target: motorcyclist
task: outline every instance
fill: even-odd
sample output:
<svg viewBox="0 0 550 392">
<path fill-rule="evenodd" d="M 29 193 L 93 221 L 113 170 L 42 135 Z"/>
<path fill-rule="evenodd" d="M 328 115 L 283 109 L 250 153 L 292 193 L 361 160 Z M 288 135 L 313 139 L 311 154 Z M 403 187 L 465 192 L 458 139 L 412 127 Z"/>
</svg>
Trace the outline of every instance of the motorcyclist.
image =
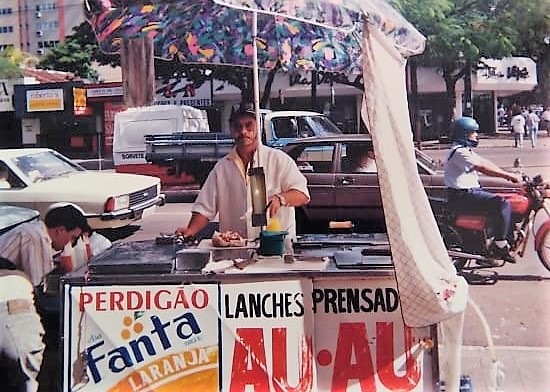
<svg viewBox="0 0 550 392">
<path fill-rule="evenodd" d="M 451 208 L 463 212 L 482 212 L 488 214 L 493 226 L 494 240 L 490 246 L 490 256 L 511 263 L 516 263 L 515 257 L 510 252 L 510 245 L 513 239 L 512 226 L 512 209 L 510 203 L 497 195 L 481 189 L 478 176 L 478 172 L 490 176 L 504 178 L 514 183 L 521 182 L 521 176 L 515 173 L 504 171 L 489 160 L 483 158 L 472 150 L 480 143 L 478 138 L 479 124 L 473 117 L 461 117 L 454 121 L 451 126 L 452 145 L 445 164 L 445 184 L 448 190 L 448 198 Z M 489 261 L 486 263 L 497 265 L 496 261 Z"/>
</svg>

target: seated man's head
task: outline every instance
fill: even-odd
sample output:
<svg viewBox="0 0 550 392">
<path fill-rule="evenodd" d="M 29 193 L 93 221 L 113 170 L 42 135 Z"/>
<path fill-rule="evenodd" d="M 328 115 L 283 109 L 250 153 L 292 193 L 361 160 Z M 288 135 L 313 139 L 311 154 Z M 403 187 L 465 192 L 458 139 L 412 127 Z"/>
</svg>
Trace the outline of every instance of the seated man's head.
<svg viewBox="0 0 550 392">
<path fill-rule="evenodd" d="M 0 179 L 2 179 L 7 180 L 9 176 L 8 169 L 6 165 L 2 162 L 0 162 Z"/>
<path fill-rule="evenodd" d="M 52 241 L 52 247 L 58 251 L 62 251 L 67 243 L 73 243 L 85 232 L 90 232 L 91 230 L 84 215 L 80 209 L 70 204 L 51 207 L 46 214 L 44 220 L 49 235 Z"/>
<path fill-rule="evenodd" d="M 370 160 L 370 159 L 374 160 L 375 158 L 374 150 L 372 145 L 361 145 L 356 147 L 352 153 L 352 155 L 354 158 L 355 163 L 359 165 L 364 164 Z"/>
</svg>

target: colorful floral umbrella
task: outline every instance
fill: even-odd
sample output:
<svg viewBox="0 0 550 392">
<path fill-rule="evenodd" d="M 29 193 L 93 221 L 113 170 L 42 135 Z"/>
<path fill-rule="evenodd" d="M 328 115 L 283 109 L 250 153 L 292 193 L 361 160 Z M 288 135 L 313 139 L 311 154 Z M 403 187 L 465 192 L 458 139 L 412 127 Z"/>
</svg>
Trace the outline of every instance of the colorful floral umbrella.
<svg viewBox="0 0 550 392">
<path fill-rule="evenodd" d="M 102 51 L 109 53 L 119 53 L 121 40 L 146 36 L 152 37 L 155 57 L 167 59 L 177 57 L 181 62 L 204 64 L 209 63 L 252 67 L 254 59 L 253 48 L 253 11 L 257 11 L 257 58 L 259 68 L 272 69 L 279 60 L 283 69 L 319 70 L 331 72 L 361 72 L 361 39 L 364 19 L 368 20 L 394 39 L 395 43 L 411 54 L 421 52 L 423 48 L 424 38 L 404 20 L 397 17 L 390 21 L 373 11 L 367 15 L 355 6 L 348 8 L 329 2 L 292 2 L 293 7 L 284 7 L 284 2 L 279 1 L 244 4 L 236 3 L 218 4 L 211 0 L 178 0 L 172 1 L 150 0 L 140 4 L 134 0 L 86 0 L 86 15 L 96 33 Z M 291 17 L 280 16 L 288 13 Z"/>
</svg>

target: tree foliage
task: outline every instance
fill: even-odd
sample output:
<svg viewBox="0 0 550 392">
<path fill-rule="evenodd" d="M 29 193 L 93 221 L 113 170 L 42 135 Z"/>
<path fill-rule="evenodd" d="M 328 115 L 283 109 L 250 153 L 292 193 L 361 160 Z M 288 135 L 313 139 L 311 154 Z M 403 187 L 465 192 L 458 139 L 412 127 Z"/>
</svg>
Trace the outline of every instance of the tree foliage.
<svg viewBox="0 0 550 392">
<path fill-rule="evenodd" d="M 4 78 L 9 79 L 14 78 L 18 78 L 22 76 L 22 68 L 29 66 L 35 66 L 39 61 L 37 58 L 17 48 L 11 47 L 6 50 L 1 52 L 0 53 L 0 78 Z"/>
<path fill-rule="evenodd" d="M 38 68 L 55 70 L 72 73 L 79 77 L 88 79 L 92 81 L 97 81 L 99 75 L 92 66 L 92 61 L 95 60 L 95 56 L 99 49 L 94 35 L 88 23 L 86 22 L 73 28 L 73 34 L 69 36 L 61 43 L 50 49 L 44 57 L 39 61 Z"/>
</svg>

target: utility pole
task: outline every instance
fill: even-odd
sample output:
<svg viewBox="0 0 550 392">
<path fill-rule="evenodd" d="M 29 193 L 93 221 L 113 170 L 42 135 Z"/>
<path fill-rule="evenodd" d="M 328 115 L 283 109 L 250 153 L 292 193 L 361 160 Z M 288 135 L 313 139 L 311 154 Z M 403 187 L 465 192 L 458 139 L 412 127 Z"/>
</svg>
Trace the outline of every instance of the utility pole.
<svg viewBox="0 0 550 392">
<path fill-rule="evenodd" d="M 473 104 L 472 81 L 472 64 L 469 60 L 465 62 L 464 81 L 464 94 L 463 111 L 463 115 L 473 117 Z"/>
</svg>

